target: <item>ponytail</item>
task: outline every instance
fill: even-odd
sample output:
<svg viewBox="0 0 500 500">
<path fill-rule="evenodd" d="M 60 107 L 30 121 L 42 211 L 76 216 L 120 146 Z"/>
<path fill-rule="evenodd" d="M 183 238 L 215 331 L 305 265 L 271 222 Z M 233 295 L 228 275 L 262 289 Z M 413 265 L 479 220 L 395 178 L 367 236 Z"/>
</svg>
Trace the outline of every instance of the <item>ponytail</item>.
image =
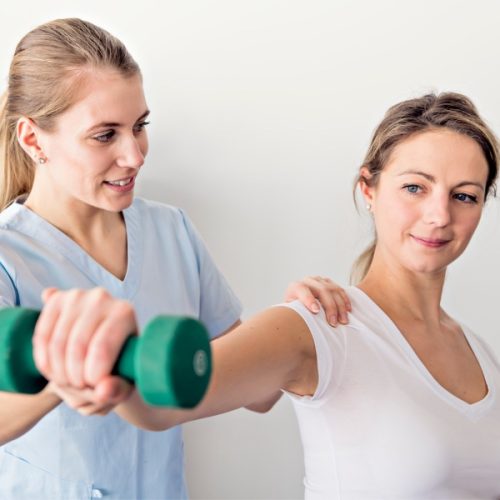
<svg viewBox="0 0 500 500">
<path fill-rule="evenodd" d="M 376 245 L 376 240 L 374 240 L 357 258 L 354 263 L 351 270 L 350 280 L 351 284 L 355 285 L 362 281 L 366 275 L 372 263 L 375 251 Z"/>
<path fill-rule="evenodd" d="M 16 126 L 17 122 L 9 118 L 8 105 L 8 94 L 6 91 L 2 96 L 0 102 L 0 210 L 6 208 L 14 199 L 20 195 L 30 191 L 33 184 L 34 174 L 34 166 L 32 161 L 21 147 L 17 139 L 16 132 Z"/>
</svg>

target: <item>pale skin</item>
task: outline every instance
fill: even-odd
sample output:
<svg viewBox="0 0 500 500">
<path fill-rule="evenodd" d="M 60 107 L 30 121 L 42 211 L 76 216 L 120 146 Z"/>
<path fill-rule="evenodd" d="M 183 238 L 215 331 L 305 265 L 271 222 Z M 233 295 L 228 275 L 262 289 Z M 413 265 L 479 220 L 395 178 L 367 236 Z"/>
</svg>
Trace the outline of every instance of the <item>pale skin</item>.
<svg viewBox="0 0 500 500">
<path fill-rule="evenodd" d="M 128 265 L 126 230 L 121 211 L 133 202 L 133 189 L 123 192 L 112 188 L 107 182 L 135 179 L 143 165 L 149 147 L 145 127 L 149 112 L 144 95 L 141 77 L 137 75 L 125 78 L 113 70 L 89 70 L 87 80 L 74 104 L 57 117 L 52 130 L 42 130 L 29 116 L 18 119 L 17 132 L 19 143 L 36 164 L 34 183 L 24 205 L 48 221 L 75 241 L 99 264 L 120 279 L 125 277 Z M 133 388 L 119 377 L 109 376 L 107 362 L 117 357 L 124 340 L 130 333 L 138 332 L 135 314 L 131 303 L 114 299 L 102 288 L 90 290 L 45 290 L 43 296 L 44 306 L 34 337 L 34 354 L 37 365 L 51 382 L 43 392 L 34 396 L 0 393 L 0 443 L 4 443 L 23 434 L 63 400 L 83 414 L 106 414 L 119 404 L 122 411 L 134 414 Z M 316 277 L 292 284 L 287 291 L 287 300 L 298 299 L 316 312 L 321 301 L 333 323 L 347 321 L 348 301 L 343 302 L 344 291 L 328 279 Z M 280 396 L 279 390 L 247 405 L 254 411 L 267 411 Z M 38 166 L 38 158 L 43 158 L 46 162 Z M 239 320 L 228 331 L 240 325 Z"/>
<path fill-rule="evenodd" d="M 447 266 L 464 251 L 479 222 L 484 204 L 487 173 L 487 163 L 480 148 L 472 139 L 448 130 L 431 130 L 410 137 L 396 146 L 376 184 L 370 187 L 364 182 L 359 183 L 361 190 L 372 211 L 378 237 L 376 252 L 367 276 L 359 285 L 391 318 L 433 376 L 447 390 L 468 403 L 479 401 L 485 396 L 487 389 L 483 375 L 459 325 L 441 307 L 440 302 Z M 135 391 L 115 409 L 120 415 L 135 425 L 153 430 L 161 430 L 185 421 L 225 412 L 268 397 L 283 389 L 302 395 L 313 395 L 318 382 L 315 350 L 311 335 L 304 322 L 294 311 L 280 306 L 268 310 L 237 327 L 233 332 L 213 342 L 214 371 L 207 396 L 197 408 L 191 411 L 157 409 L 145 405 Z M 106 350 L 99 357 L 96 350 L 83 361 L 89 367 L 89 383 L 98 385 L 100 376 L 108 373 L 115 359 Z M 367 179 L 370 173 L 361 171 Z"/>
<path fill-rule="evenodd" d="M 479 401 L 487 394 L 487 387 L 479 365 L 458 323 L 441 308 L 441 300 L 447 266 L 464 251 L 479 222 L 484 204 L 488 166 L 479 145 L 471 139 L 450 131 L 435 131 L 417 135 L 404 143 L 404 148 L 396 148 L 376 190 L 362 185 L 363 195 L 371 205 L 378 236 L 378 242 L 373 262 L 366 277 L 359 285 L 391 318 L 432 375 L 445 389 L 468 403 Z M 398 196 L 388 196 L 402 184 L 409 187 L 401 189 Z M 441 246 L 432 246 L 432 239 L 449 241 Z M 401 228 L 396 233 L 392 227 Z M 415 189 L 415 194 L 407 193 Z"/>
</svg>

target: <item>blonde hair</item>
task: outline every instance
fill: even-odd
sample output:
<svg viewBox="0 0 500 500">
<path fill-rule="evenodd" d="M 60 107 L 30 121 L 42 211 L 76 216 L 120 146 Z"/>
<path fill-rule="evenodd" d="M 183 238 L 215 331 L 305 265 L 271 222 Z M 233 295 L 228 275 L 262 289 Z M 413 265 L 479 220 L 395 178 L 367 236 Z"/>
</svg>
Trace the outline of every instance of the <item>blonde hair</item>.
<svg viewBox="0 0 500 500">
<path fill-rule="evenodd" d="M 34 162 L 18 143 L 16 132 L 17 121 L 23 116 L 31 118 L 41 129 L 49 131 L 53 129 L 56 117 L 70 107 L 76 99 L 78 90 L 84 82 L 90 71 L 97 69 L 114 69 L 126 78 L 140 73 L 139 67 L 122 43 L 108 32 L 89 22 L 74 18 L 55 20 L 39 26 L 25 35 L 17 45 L 10 67 L 7 89 L 0 103 L 0 210 L 2 210 L 18 196 L 31 190 L 34 178 Z"/>
<path fill-rule="evenodd" d="M 488 165 L 488 173 L 485 192 L 485 199 L 491 193 L 495 194 L 496 190 L 495 181 L 498 173 L 499 151 L 497 137 L 481 118 L 471 100 L 465 96 L 458 93 L 447 92 L 439 94 L 429 94 L 422 97 L 404 101 L 389 108 L 382 121 L 376 129 L 361 168 L 365 167 L 370 172 L 370 178 L 364 177 L 360 173 L 355 180 L 354 191 L 361 182 L 369 186 L 377 186 L 380 174 L 384 168 L 392 152 L 397 145 L 412 135 L 430 129 L 445 128 L 470 137 L 481 147 Z M 356 283 L 362 280 L 366 275 L 372 262 L 377 242 L 375 234 L 375 239 L 357 259 L 353 265 L 351 276 L 351 282 Z"/>
</svg>

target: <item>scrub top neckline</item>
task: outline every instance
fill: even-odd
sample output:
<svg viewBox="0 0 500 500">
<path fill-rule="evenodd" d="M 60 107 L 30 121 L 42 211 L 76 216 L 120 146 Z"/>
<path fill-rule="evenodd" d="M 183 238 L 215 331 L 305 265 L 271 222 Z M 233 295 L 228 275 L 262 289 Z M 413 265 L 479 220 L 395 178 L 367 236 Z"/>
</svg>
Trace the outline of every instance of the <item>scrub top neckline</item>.
<svg viewBox="0 0 500 500">
<path fill-rule="evenodd" d="M 129 207 L 122 211 L 126 228 L 127 244 L 127 269 L 125 277 L 121 280 L 105 268 L 92 257 L 72 239 L 52 224 L 22 204 L 22 200 L 15 202 L 6 209 L 20 216 L 8 225 L 35 239 L 42 244 L 57 251 L 69 260 L 92 281 L 98 286 L 104 286 L 114 296 L 128 299 L 132 299 L 138 287 L 142 266 L 143 239 L 141 226 L 139 222 L 139 211 L 135 200 Z"/>
<path fill-rule="evenodd" d="M 413 348 L 393 321 L 385 312 L 371 297 L 358 287 L 354 286 L 349 289 L 354 290 L 356 295 L 370 307 L 378 312 L 392 336 L 408 357 L 436 394 L 442 399 L 472 420 L 476 420 L 490 408 L 494 399 L 495 388 L 491 381 L 492 379 L 488 364 L 483 355 L 473 334 L 467 326 L 458 322 L 465 337 L 478 363 L 487 387 L 487 392 L 481 400 L 473 403 L 469 403 L 455 395 L 448 390 L 437 381 L 418 356 Z"/>
</svg>

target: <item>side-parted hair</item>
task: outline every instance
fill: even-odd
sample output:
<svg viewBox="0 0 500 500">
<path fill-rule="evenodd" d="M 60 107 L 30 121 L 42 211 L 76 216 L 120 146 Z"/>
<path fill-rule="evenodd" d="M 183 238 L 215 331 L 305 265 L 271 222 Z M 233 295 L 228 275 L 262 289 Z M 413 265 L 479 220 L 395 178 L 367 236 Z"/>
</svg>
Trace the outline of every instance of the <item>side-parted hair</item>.
<svg viewBox="0 0 500 500">
<path fill-rule="evenodd" d="M 76 100 L 78 92 L 90 72 L 96 69 L 109 69 L 117 71 L 126 78 L 140 73 L 139 67 L 122 43 L 108 32 L 89 22 L 74 18 L 52 20 L 32 30 L 21 39 L 17 46 L 10 66 L 7 89 L 0 101 L 0 210 L 2 210 L 18 196 L 31 190 L 34 178 L 35 163 L 22 148 L 17 140 L 16 127 L 20 117 L 28 117 L 42 129 L 49 131 L 53 130 L 56 117 L 69 108 Z"/>
<path fill-rule="evenodd" d="M 488 165 L 488 174 L 485 189 L 485 200 L 489 194 L 496 194 L 495 182 L 497 177 L 499 157 L 499 146 L 496 136 L 479 115 L 472 101 L 464 95 L 457 93 L 447 92 L 438 94 L 429 94 L 421 97 L 400 102 L 389 109 L 375 131 L 365 158 L 355 181 L 354 193 L 361 182 L 371 187 L 377 185 L 380 175 L 388 161 L 391 154 L 396 146 L 414 134 L 433 129 L 447 129 L 462 134 L 471 138 L 480 146 Z M 356 283 L 360 281 L 365 277 L 372 262 L 377 242 L 375 234 L 375 239 L 363 253 L 358 257 L 353 266 L 351 274 L 351 282 Z M 371 175 L 367 178 L 362 176 L 361 170 L 364 166 Z"/>
</svg>

